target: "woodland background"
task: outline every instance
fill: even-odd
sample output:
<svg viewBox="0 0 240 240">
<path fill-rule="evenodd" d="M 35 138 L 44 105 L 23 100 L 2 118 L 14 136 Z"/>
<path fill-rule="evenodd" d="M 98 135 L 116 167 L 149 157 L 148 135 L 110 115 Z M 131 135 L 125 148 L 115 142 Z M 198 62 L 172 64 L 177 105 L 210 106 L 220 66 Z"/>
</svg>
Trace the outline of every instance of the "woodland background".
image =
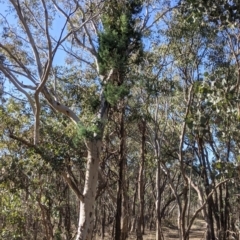
<svg viewBox="0 0 240 240">
<path fill-rule="evenodd" d="M 177 226 L 179 239 L 189 239 L 189 231 L 198 218 L 206 223 L 205 239 L 239 239 L 240 229 L 240 147 L 240 48 L 240 5 L 239 1 L 215 0 L 186 0 L 178 1 L 146 0 L 83 0 L 5 0 L 0 3 L 0 107 L 0 238 L 9 240 L 66 239 L 90 239 L 94 238 L 124 240 L 129 236 L 142 240 L 145 232 L 155 231 L 157 240 L 164 239 L 163 226 Z"/>
</svg>

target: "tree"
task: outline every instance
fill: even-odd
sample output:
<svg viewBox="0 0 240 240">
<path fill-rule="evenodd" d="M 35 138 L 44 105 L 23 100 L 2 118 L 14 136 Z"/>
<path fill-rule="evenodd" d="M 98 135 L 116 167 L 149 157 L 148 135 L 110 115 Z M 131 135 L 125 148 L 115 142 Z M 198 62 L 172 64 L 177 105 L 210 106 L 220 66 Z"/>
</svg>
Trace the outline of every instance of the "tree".
<svg viewBox="0 0 240 240">
<path fill-rule="evenodd" d="M 97 186 L 99 161 L 101 153 L 103 132 L 106 124 L 108 110 L 111 104 L 113 107 L 119 100 L 125 96 L 124 78 L 131 55 L 140 49 L 140 35 L 135 29 L 133 15 L 141 11 L 141 1 L 132 1 L 126 6 L 122 2 L 117 2 L 116 6 L 109 2 L 103 3 L 91 3 L 86 2 L 80 5 L 77 1 L 69 5 L 65 2 L 57 3 L 54 1 L 48 1 L 42 0 L 40 5 L 36 5 L 35 1 L 30 3 L 17 1 L 10 1 L 10 7 L 15 11 L 21 26 L 21 32 L 14 32 L 7 19 L 4 19 L 3 36 L 3 40 L 0 46 L 2 54 L 6 59 L 1 63 L 0 70 L 5 76 L 28 100 L 34 115 L 34 144 L 31 143 L 15 135 L 15 131 L 10 131 L 9 136 L 14 139 L 19 141 L 35 151 L 45 159 L 49 157 L 41 149 L 40 127 L 41 107 L 43 99 L 40 98 L 40 92 L 55 111 L 62 113 L 78 125 L 80 137 L 84 140 L 87 153 L 87 161 L 84 188 L 83 193 L 66 171 L 62 171 L 62 175 L 71 188 L 72 188 L 80 201 L 80 212 L 77 239 L 90 239 L 92 234 L 94 210 L 93 212 Z M 54 58 L 60 46 L 64 47 L 68 49 L 69 44 L 64 46 L 64 42 L 72 36 L 77 45 L 88 50 L 95 58 L 96 70 L 100 77 L 101 91 L 98 91 L 94 94 L 99 95 L 99 99 L 95 108 L 91 113 L 92 123 L 87 126 L 83 126 L 77 113 L 61 103 L 57 97 L 57 90 L 55 89 L 55 96 L 51 95 L 48 85 L 49 79 L 53 74 Z M 102 22 L 103 32 L 98 32 L 99 42 L 99 47 L 98 51 L 94 45 L 91 34 L 86 26 L 87 24 L 95 26 L 97 20 L 101 9 L 106 10 L 113 6 L 119 13 L 115 14 L 109 12 L 102 15 Z M 54 22 L 54 18 L 59 13 L 63 14 L 66 18 L 65 22 L 57 40 L 51 33 L 51 27 Z M 89 46 L 86 46 L 83 39 L 79 39 L 77 35 L 81 31 L 88 36 Z M 82 23 L 76 26 L 75 20 L 79 15 L 84 19 Z M 29 85 L 21 83 L 19 76 L 30 81 Z M 36 37 L 41 41 L 41 45 L 35 41 Z M 34 97 L 26 90 L 32 90 Z M 39 21 L 46 23 L 43 28 Z M 119 45 L 116 46 L 116 41 L 120 39 Z M 70 28 L 66 34 L 66 26 Z M 87 64 L 93 64 L 89 62 L 82 61 Z M 27 50 L 30 48 L 33 53 Z M 37 78 L 34 76 L 37 72 Z"/>
<path fill-rule="evenodd" d="M 0 39 L 0 113 L 1 121 L 0 160 L 1 215 L 0 219 L 1 236 L 13 239 L 71 239 L 92 239 L 93 235 L 101 234 L 102 240 L 109 232 L 116 239 L 126 239 L 129 234 L 136 234 L 136 239 L 142 239 L 145 229 L 156 231 L 156 239 L 165 239 L 164 224 L 177 224 L 180 239 L 190 239 L 192 225 L 201 213 L 206 223 L 206 239 L 239 237 L 237 222 L 239 218 L 238 203 L 239 143 L 239 54 L 238 3 L 220 0 L 221 6 L 215 1 L 182 1 L 175 8 L 172 1 L 162 1 L 118 0 L 110 1 L 43 0 L 39 1 L 11 0 L 3 5 L 6 12 L 1 12 Z"/>
</svg>

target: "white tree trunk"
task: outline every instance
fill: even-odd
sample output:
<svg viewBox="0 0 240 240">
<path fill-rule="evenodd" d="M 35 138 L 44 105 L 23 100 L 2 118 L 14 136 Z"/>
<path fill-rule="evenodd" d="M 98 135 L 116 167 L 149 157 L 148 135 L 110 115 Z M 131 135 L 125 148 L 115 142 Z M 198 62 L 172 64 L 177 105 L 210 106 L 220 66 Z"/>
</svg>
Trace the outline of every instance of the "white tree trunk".
<svg viewBox="0 0 240 240">
<path fill-rule="evenodd" d="M 84 194 L 84 198 L 83 200 L 80 204 L 80 209 L 78 229 L 76 240 L 91 240 L 92 236 L 94 219 L 94 206 L 96 194 L 98 174 L 99 161 L 100 157 L 102 142 L 101 140 L 94 140 L 86 143 L 87 148 L 88 152 L 88 156 L 86 170 L 85 182 L 83 196 Z"/>
</svg>

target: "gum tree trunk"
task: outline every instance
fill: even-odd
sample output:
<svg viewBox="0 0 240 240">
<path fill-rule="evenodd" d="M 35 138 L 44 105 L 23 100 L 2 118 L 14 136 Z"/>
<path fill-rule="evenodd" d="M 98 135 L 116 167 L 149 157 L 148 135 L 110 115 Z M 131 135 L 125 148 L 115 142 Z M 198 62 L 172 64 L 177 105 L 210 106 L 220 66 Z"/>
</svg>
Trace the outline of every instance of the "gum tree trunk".
<svg viewBox="0 0 240 240">
<path fill-rule="evenodd" d="M 94 140 L 86 143 L 87 148 L 88 152 L 88 156 L 86 170 L 85 182 L 83 195 L 84 197 L 83 201 L 80 202 L 80 209 L 78 229 L 76 240 L 91 240 L 92 236 L 94 219 L 94 206 L 97 186 L 98 172 L 99 162 L 101 150 L 102 142 L 101 140 Z"/>
</svg>

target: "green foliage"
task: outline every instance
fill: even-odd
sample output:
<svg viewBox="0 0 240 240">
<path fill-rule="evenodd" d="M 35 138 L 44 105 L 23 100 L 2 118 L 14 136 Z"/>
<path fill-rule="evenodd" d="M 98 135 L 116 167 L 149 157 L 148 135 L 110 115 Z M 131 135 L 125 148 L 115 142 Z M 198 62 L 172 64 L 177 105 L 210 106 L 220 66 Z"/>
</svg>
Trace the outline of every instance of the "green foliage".
<svg viewBox="0 0 240 240">
<path fill-rule="evenodd" d="M 105 7 L 107 11 L 102 15 L 103 32 L 99 33 L 99 43 L 98 58 L 100 74 L 104 75 L 111 69 L 116 69 L 121 76 L 126 72 L 126 68 L 129 61 L 130 54 L 137 52 L 141 49 L 141 36 L 140 32 L 135 29 L 134 13 L 135 15 L 141 11 L 141 1 L 134 1 L 129 1 L 127 4 L 117 1 L 106 2 Z"/>
<path fill-rule="evenodd" d="M 238 176 L 238 168 L 233 164 L 235 163 L 222 161 L 216 161 L 218 162 L 213 162 L 212 166 L 214 170 L 218 172 L 217 178 L 218 177 L 220 179 L 224 177 L 229 178 L 239 177 Z"/>
<path fill-rule="evenodd" d="M 203 20 L 205 16 L 205 21 L 212 22 L 218 25 L 226 25 L 234 23 L 237 23 L 240 19 L 240 5 L 238 1 L 218 0 L 212 0 L 214 1 L 206 0 L 183 0 L 182 3 L 182 9 L 185 14 L 187 13 L 188 17 L 192 18 L 196 18 L 201 17 Z M 191 14 L 190 16 L 188 15 Z"/>
<path fill-rule="evenodd" d="M 24 210 L 22 209 L 23 205 L 22 205 L 20 196 L 18 194 L 14 194 L 5 191 L 5 194 L 0 194 L 1 201 L 0 202 L 0 213 L 2 220 L 4 217 L 4 223 L 2 227 L 1 225 L 0 231 L 0 235 L 1 239 L 17 239 L 23 237 L 24 233 L 24 226 L 25 222 L 24 215 Z M 3 186 L 3 184 L 0 184 L 0 192 L 4 191 L 6 186 Z"/>
<path fill-rule="evenodd" d="M 90 111 L 92 111 L 94 114 L 96 111 L 96 109 L 97 111 L 100 105 L 100 100 L 98 96 L 96 95 L 91 95 L 87 101 L 88 107 L 89 105 Z"/>
<path fill-rule="evenodd" d="M 102 134 L 101 125 L 102 125 L 100 120 L 96 120 L 98 121 L 94 121 L 87 125 L 87 124 L 83 126 L 80 122 L 77 126 L 76 136 L 74 140 L 75 144 L 78 143 L 79 140 L 98 138 L 101 138 L 101 132 Z"/>
<path fill-rule="evenodd" d="M 182 204 L 187 203 L 181 193 L 183 189 L 186 174 L 201 192 L 206 200 L 208 187 L 213 188 L 222 179 L 235 177 L 237 173 L 235 161 L 239 160 L 240 125 L 236 115 L 239 106 L 238 75 L 238 66 L 234 66 L 233 54 L 229 50 L 225 34 L 215 34 L 215 24 L 207 19 L 218 19 L 217 12 L 220 6 L 214 7 L 217 1 L 185 0 L 187 9 L 183 14 L 175 8 L 173 12 L 167 12 L 164 18 L 164 24 L 155 24 L 163 9 L 157 7 L 159 1 L 143 2 L 150 15 L 141 14 L 143 1 L 134 0 L 124 1 L 107 0 L 98 2 L 84 2 L 80 4 L 97 16 L 93 19 L 99 35 L 94 37 L 94 32 L 87 27 L 74 32 L 72 44 L 74 55 L 78 56 L 75 66 L 61 67 L 54 67 L 46 84 L 49 94 L 54 95 L 58 101 L 74 110 L 81 122 L 76 126 L 65 116 L 53 111 L 45 99 L 46 93 L 40 95 L 41 112 L 40 121 L 40 140 L 37 146 L 32 145 L 34 122 L 34 114 L 28 110 L 29 105 L 22 101 L 23 96 L 16 96 L 14 92 L 9 91 L 15 98 L 8 98 L 0 108 L 0 140 L 0 208 L 1 222 L 5 223 L 0 237 L 7 239 L 34 239 L 33 231 L 37 231 L 39 239 L 44 239 L 44 219 L 41 206 L 49 216 L 49 226 L 53 228 L 54 239 L 73 239 L 64 232 L 75 233 L 77 224 L 79 200 L 63 180 L 61 175 L 64 170 L 81 191 L 84 184 L 86 156 L 85 141 L 103 139 L 100 165 L 100 169 L 113 195 L 117 192 L 117 183 L 120 175 L 119 166 L 121 147 L 125 144 L 123 151 L 126 162 L 126 187 L 127 199 L 131 199 L 137 191 L 136 186 L 139 182 L 138 173 L 143 166 L 145 199 L 148 203 L 145 213 L 154 216 L 154 197 L 152 193 L 157 189 L 161 190 L 161 208 L 171 199 L 171 190 L 168 184 L 172 182 L 171 188 L 178 194 Z M 18 58 L 7 65 L 7 71 L 21 81 L 21 74 L 35 76 L 36 70 L 33 56 L 20 32 L 14 34 L 17 41 L 11 41 L 6 35 L 7 47 Z M 119 113 L 114 107 L 107 112 L 109 119 L 103 136 L 104 123 L 95 117 L 100 108 L 100 90 L 103 90 L 105 100 L 112 106 L 117 106 L 120 100 L 125 99 L 124 126 L 124 135 L 119 134 Z M 106 225 L 111 218 L 114 222 L 115 206 L 104 189 L 98 194 L 100 215 L 106 214 Z M 81 43 L 83 35 L 87 38 L 82 43 L 88 50 L 98 41 L 98 53 L 99 73 L 94 68 L 93 59 L 87 59 L 90 55 L 76 44 L 77 37 Z M 47 56 L 46 41 L 35 31 L 33 35 L 38 43 L 36 47 L 41 55 L 41 62 L 44 67 L 44 56 Z M 144 16 L 147 28 L 141 29 L 146 40 L 146 50 L 142 53 L 141 35 L 137 24 Z M 159 188 L 154 184 L 156 167 L 156 162 L 160 162 L 165 168 L 161 175 Z M 221 0 L 222 8 L 235 7 L 236 3 L 232 0 L 232 5 Z M 73 22 L 73 29 L 77 29 L 80 19 L 71 15 Z M 29 144 L 9 138 L 10 132 Z M 221 200 L 217 190 L 213 200 L 216 205 Z M 25 14 L 31 22 L 35 21 L 34 14 Z M 227 13 L 221 9 L 226 21 L 232 21 Z M 142 120 L 146 122 L 145 137 L 141 136 L 143 132 Z M 234 45 L 238 42 L 234 40 L 234 32 L 228 40 Z M 192 190 L 189 195 L 191 202 L 197 194 Z M 21 1 L 21 6 L 27 10 L 27 3 L 32 1 Z M 98 6 L 104 6 L 100 15 L 96 15 Z M 190 86 L 194 85 L 191 98 L 188 100 Z M 50 18 L 55 18 L 51 13 L 57 14 L 54 9 L 49 9 Z M 72 7 L 74 2 L 58 1 Z M 236 186 L 231 186 L 233 193 L 229 198 L 233 199 Z M 96 232 L 99 225 L 99 214 L 96 218 Z M 35 91 L 26 88 L 32 98 Z M 99 83 L 98 73 L 103 76 L 103 82 Z M 142 67 L 134 65 L 141 61 L 143 55 Z M 173 201 L 169 208 L 175 213 Z M 155 17 L 150 13 L 158 8 Z M 140 163 L 141 156 L 145 159 L 144 164 Z M 30 29 L 40 29 L 30 24 Z M 209 180 L 209 187 L 202 179 Z M 220 15 L 218 23 L 224 23 Z M 189 207 L 193 210 L 195 206 L 191 203 Z M 86 19 L 91 15 L 86 11 Z M 36 12 L 41 15 L 41 8 Z M 78 16 L 83 15 L 77 10 Z M 23 85 L 29 82 L 24 80 Z M 45 1 L 50 5 L 51 1 Z M 233 209 L 230 214 L 234 215 Z"/>
<path fill-rule="evenodd" d="M 128 87 L 124 84 L 120 85 L 122 86 L 117 86 L 111 83 L 107 83 L 105 89 L 104 94 L 107 101 L 109 103 L 112 105 L 114 105 L 121 99 L 122 99 L 129 94 L 129 87 Z"/>
</svg>

